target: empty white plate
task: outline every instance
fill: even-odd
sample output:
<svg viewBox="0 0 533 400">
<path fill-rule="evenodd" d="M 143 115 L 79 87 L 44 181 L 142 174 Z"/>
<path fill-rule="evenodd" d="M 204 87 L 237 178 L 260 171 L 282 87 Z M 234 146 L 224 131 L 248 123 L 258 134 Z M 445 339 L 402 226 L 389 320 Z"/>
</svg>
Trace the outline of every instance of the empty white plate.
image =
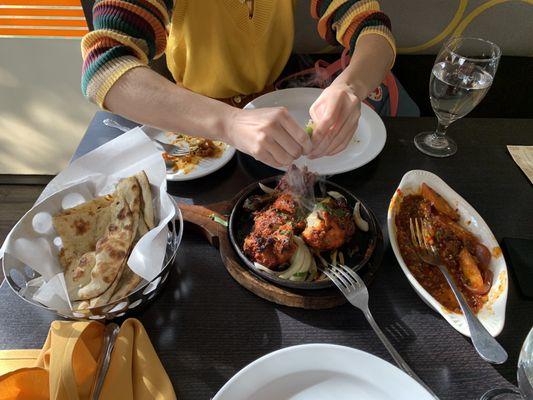
<svg viewBox="0 0 533 400">
<path fill-rule="evenodd" d="M 352 140 L 345 150 L 333 156 L 311 160 L 303 156 L 294 162 L 299 167 L 306 165 L 312 171 L 322 175 L 333 175 L 356 169 L 366 164 L 375 158 L 382 150 L 386 141 L 386 129 L 379 115 L 366 104 L 362 104 L 359 126 Z M 323 89 L 313 88 L 290 88 L 271 92 L 257 98 L 246 105 L 244 109 L 251 109 L 269 107 L 286 107 L 290 113 L 301 126 L 305 127 L 310 118 L 308 110 L 321 93 Z"/>
<path fill-rule="evenodd" d="M 430 400 L 434 398 L 413 379 L 399 369 L 384 360 L 362 351 L 347 347 L 328 344 L 309 344 L 285 348 L 266 355 L 253 362 L 241 370 L 226 383 L 212 400 L 352 400 L 356 399 L 367 400 Z"/>
</svg>

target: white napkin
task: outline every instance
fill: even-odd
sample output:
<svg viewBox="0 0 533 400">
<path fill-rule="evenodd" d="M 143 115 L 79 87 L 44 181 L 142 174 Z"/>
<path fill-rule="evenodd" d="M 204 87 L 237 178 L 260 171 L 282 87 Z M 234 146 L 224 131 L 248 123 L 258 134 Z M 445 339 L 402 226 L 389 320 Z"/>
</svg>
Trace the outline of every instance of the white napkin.
<svg viewBox="0 0 533 400">
<path fill-rule="evenodd" d="M 160 224 L 141 238 L 133 249 L 128 261 L 128 266 L 137 274 L 149 282 L 161 271 L 165 253 L 168 231 L 167 223 L 174 218 L 176 211 L 173 203 L 166 190 L 166 167 L 160 151 L 140 128 L 135 128 L 108 142 L 74 161 L 48 184 L 33 207 L 25 214 L 8 235 L 0 251 L 6 265 L 26 265 L 39 273 L 44 279 L 39 280 L 40 287 L 34 291 L 33 298 L 56 310 L 70 309 L 62 268 L 59 261 L 60 240 L 52 225 L 52 216 L 63 209 L 72 207 L 99 196 L 113 192 L 119 180 L 145 170 L 151 185 L 154 201 L 155 215 Z"/>
</svg>

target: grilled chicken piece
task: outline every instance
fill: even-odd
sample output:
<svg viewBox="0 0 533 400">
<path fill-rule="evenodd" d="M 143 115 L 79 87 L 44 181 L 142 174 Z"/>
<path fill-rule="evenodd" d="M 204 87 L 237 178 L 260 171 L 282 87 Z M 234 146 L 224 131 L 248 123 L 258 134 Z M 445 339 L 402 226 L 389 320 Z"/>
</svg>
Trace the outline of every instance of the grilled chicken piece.
<svg viewBox="0 0 533 400">
<path fill-rule="evenodd" d="M 355 231 L 355 225 L 353 220 L 351 211 L 344 200 L 335 200 L 331 198 L 327 198 L 318 204 L 313 212 L 308 216 L 306 221 L 307 225 L 302 234 L 305 241 L 309 246 L 319 251 L 331 250 L 339 248 L 351 238 Z"/>
<path fill-rule="evenodd" d="M 255 213 L 253 230 L 245 239 L 243 248 L 246 255 L 254 261 L 268 268 L 274 268 L 285 263 L 289 262 L 297 247 L 293 239 L 294 231 L 300 223 L 297 218 L 299 212 L 297 203 L 289 193 L 282 193 L 271 206 L 262 211 Z"/>
</svg>

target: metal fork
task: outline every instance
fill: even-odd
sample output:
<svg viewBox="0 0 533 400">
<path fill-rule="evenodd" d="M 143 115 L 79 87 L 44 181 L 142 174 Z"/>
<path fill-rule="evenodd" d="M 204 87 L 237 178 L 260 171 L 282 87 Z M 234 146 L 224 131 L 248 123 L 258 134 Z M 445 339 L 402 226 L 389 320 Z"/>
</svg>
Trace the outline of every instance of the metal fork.
<svg viewBox="0 0 533 400">
<path fill-rule="evenodd" d="M 432 240 L 431 229 L 428 221 L 410 218 L 410 222 L 411 240 L 418 256 L 422 261 L 433 266 L 437 266 L 446 279 L 456 298 L 465 317 L 470 333 L 471 339 L 475 349 L 483 359 L 491 363 L 498 364 L 502 364 L 507 360 L 508 356 L 505 350 L 490 334 L 470 309 L 466 300 L 458 288 L 447 268 L 443 263 L 436 247 Z"/>
<path fill-rule="evenodd" d="M 437 396 L 409 366 L 397 351 L 380 328 L 374 319 L 369 309 L 368 304 L 369 295 L 368 290 L 363 280 L 352 269 L 340 264 L 335 265 L 329 264 L 329 268 L 321 268 L 325 275 L 333 282 L 352 305 L 361 310 L 374 331 L 395 361 L 399 367 L 421 385 L 437 400 Z"/>
<path fill-rule="evenodd" d="M 159 144 L 163 149 L 166 153 L 173 157 L 177 157 L 184 156 L 188 155 L 190 152 L 190 148 L 187 144 L 181 145 L 166 143 L 153 137 L 149 137 L 153 140 Z M 130 130 L 130 128 L 126 127 L 115 121 L 107 118 L 102 121 L 104 125 L 121 130 L 121 131 L 126 132 Z"/>
<path fill-rule="evenodd" d="M 118 325 L 114 323 L 110 323 L 105 327 L 104 334 L 104 340 L 103 349 L 97 367 L 94 384 L 90 396 L 92 400 L 99 400 L 100 395 L 107 372 L 108 371 L 111 358 L 111 354 L 119 331 L 120 329 Z"/>
</svg>

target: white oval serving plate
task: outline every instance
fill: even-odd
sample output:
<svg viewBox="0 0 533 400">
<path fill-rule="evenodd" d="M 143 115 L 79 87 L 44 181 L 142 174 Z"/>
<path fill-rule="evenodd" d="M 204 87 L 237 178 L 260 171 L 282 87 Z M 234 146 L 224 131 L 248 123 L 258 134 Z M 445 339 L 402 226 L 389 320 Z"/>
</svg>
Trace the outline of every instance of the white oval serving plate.
<svg viewBox="0 0 533 400">
<path fill-rule="evenodd" d="M 471 205 L 435 174 L 422 170 L 411 170 L 404 175 L 390 202 L 387 220 L 388 230 L 391 246 L 400 265 L 408 280 L 422 300 L 435 310 L 457 330 L 462 334 L 469 337 L 470 333 L 464 315 L 451 312 L 442 305 L 422 287 L 412 274 L 402 258 L 396 238 L 396 232 L 395 217 L 398 211 L 402 196 L 418 192 L 421 184 L 425 183 L 430 186 L 455 208 L 457 209 L 461 216 L 460 223 L 479 238 L 482 243 L 493 253 L 489 267 L 494 276 L 491 290 L 488 294 L 489 298 L 477 315 L 480 321 L 492 336 L 496 336 L 502 331 L 505 321 L 505 312 L 508 290 L 508 275 L 505 261 L 498 243 L 492 232 L 483 219 Z"/>
<path fill-rule="evenodd" d="M 286 348 L 272 352 L 254 361 L 242 369 L 227 382 L 212 400 L 351 400 L 355 399 L 376 400 L 413 400 L 429 400 L 433 398 L 426 390 L 404 372 L 384 360 L 365 352 L 347 347 L 329 344 L 305 344 Z"/>
</svg>

